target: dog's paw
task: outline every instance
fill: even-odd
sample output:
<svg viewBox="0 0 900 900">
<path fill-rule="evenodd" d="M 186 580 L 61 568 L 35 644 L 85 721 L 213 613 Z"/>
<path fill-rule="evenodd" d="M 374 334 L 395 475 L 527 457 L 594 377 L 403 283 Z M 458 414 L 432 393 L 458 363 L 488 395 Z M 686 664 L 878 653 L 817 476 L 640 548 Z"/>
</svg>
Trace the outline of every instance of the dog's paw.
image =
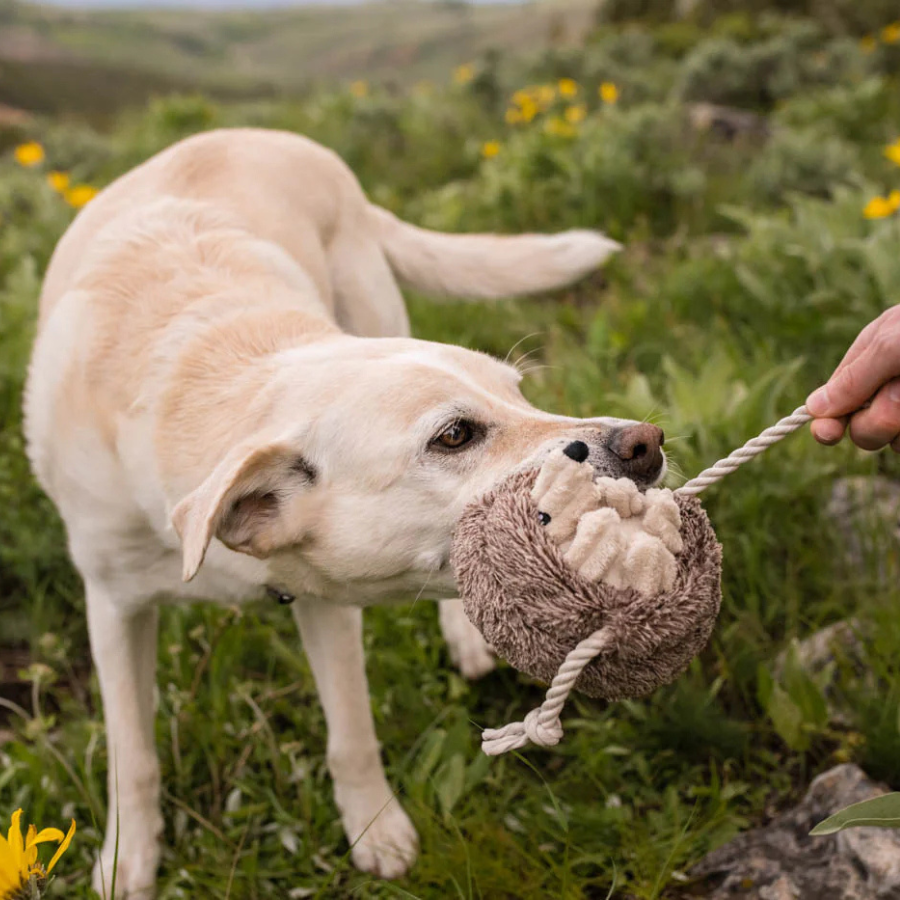
<svg viewBox="0 0 900 900">
<path fill-rule="evenodd" d="M 469 680 L 477 680 L 492 671 L 496 666 L 496 659 L 489 645 L 475 626 L 470 622 L 463 609 L 461 600 L 441 601 L 439 608 L 439 617 L 442 633 L 446 642 L 451 660 L 462 676 Z"/>
<path fill-rule="evenodd" d="M 134 846 L 123 846 L 121 840 L 117 854 L 114 840 L 111 845 L 107 843 L 94 867 L 92 883 L 94 889 L 102 900 L 154 900 L 156 894 L 155 885 L 160 856 L 159 843 L 154 839 L 149 837 L 145 843 Z"/>
<path fill-rule="evenodd" d="M 560 449 L 552 451 L 542 466 L 531 492 L 531 498 L 542 515 L 546 517 L 546 532 L 551 539 L 558 543 L 569 540 L 574 534 L 581 516 L 597 508 L 599 500 L 593 486 L 594 468 L 586 461 L 578 462 Z"/>
<path fill-rule="evenodd" d="M 348 838 L 352 844 L 351 859 L 356 868 L 384 879 L 395 879 L 404 875 L 415 862 L 418 852 L 418 836 L 414 826 L 397 799 L 392 797 L 388 802 L 370 815 L 344 815 L 344 823 Z"/>
</svg>

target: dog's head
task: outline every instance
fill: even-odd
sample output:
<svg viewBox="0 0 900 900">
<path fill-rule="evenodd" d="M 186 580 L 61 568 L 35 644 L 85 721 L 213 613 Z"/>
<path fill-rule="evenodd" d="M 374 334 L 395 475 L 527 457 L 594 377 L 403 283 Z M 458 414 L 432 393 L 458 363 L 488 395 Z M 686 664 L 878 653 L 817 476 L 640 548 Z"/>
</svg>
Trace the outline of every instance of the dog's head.
<svg viewBox="0 0 900 900">
<path fill-rule="evenodd" d="M 194 577 L 213 536 L 234 550 L 269 560 L 273 580 L 301 593 L 325 591 L 351 600 L 368 601 L 409 589 L 441 597 L 454 589 L 448 558 L 454 529 L 464 507 L 514 470 L 537 465 L 556 447 L 567 447 L 578 459 L 587 459 L 599 474 L 633 478 L 642 488 L 657 483 L 666 471 L 662 431 L 653 425 L 612 418 L 575 419 L 538 411 L 520 394 L 518 370 L 489 356 L 455 347 L 405 339 L 375 340 L 341 337 L 285 353 L 270 389 L 273 398 L 265 432 L 234 448 L 200 486 L 177 505 L 172 519 L 183 540 L 185 578 Z"/>
</svg>

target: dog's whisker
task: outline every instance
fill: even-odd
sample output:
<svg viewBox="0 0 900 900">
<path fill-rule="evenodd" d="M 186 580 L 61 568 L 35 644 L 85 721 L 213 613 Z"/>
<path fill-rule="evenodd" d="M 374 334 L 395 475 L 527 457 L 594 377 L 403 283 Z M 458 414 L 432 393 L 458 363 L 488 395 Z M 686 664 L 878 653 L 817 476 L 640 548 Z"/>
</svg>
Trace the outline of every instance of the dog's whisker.
<svg viewBox="0 0 900 900">
<path fill-rule="evenodd" d="M 512 364 L 517 370 L 521 370 L 521 366 L 534 355 L 544 351 L 544 346 L 539 347 L 533 348 L 517 358 Z"/>
<path fill-rule="evenodd" d="M 439 570 L 440 566 L 436 565 L 429 570 L 426 579 L 414 600 L 411 608 L 414 608 L 427 588 L 433 575 Z"/>
<path fill-rule="evenodd" d="M 508 364 L 513 353 L 521 344 L 533 337 L 539 336 L 543 332 L 536 331 L 522 337 L 510 348 L 503 361 Z"/>
<path fill-rule="evenodd" d="M 642 421 L 647 423 L 659 425 L 660 420 L 664 418 L 665 414 L 664 412 L 659 411 L 660 402 L 658 401 L 645 416 Z"/>
<path fill-rule="evenodd" d="M 523 378 L 529 376 L 535 372 L 546 369 L 561 370 L 561 366 L 546 364 L 535 364 L 537 365 L 530 366 L 526 369 L 519 371 Z"/>
</svg>

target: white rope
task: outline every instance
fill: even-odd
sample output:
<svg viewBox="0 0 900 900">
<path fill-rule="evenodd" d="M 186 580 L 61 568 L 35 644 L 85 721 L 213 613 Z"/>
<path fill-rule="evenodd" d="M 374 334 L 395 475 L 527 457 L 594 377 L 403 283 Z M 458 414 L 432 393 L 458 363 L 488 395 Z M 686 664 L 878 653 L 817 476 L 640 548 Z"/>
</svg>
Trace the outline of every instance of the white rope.
<svg viewBox="0 0 900 900">
<path fill-rule="evenodd" d="M 678 489 L 673 493 L 683 496 L 694 496 L 702 492 L 706 487 L 717 482 L 771 446 L 797 430 L 813 418 L 807 411 L 805 406 L 801 406 L 791 414 L 770 427 L 725 458 L 720 460 Z"/>
<path fill-rule="evenodd" d="M 573 687 L 584 668 L 613 641 L 614 635 L 609 628 L 601 628 L 582 641 L 568 654 L 553 680 L 542 705 L 530 711 L 522 722 L 511 723 L 499 729 L 485 729 L 482 734 L 482 750 L 488 755 L 497 755 L 526 746 L 530 742 L 539 746 L 548 747 L 556 745 L 563 736 L 560 714 Z"/>
<path fill-rule="evenodd" d="M 605 627 L 596 631 L 577 645 L 566 657 L 553 680 L 542 705 L 530 711 L 521 722 L 514 722 L 497 729 L 485 729 L 482 734 L 482 749 L 485 754 L 494 756 L 525 747 L 530 743 L 543 747 L 553 747 L 562 739 L 563 733 L 560 714 L 578 678 L 591 661 L 612 644 L 615 636 L 611 630 Z M 725 458 L 720 460 L 673 493 L 684 496 L 695 496 L 771 446 L 812 420 L 804 405 L 770 427 Z"/>
</svg>

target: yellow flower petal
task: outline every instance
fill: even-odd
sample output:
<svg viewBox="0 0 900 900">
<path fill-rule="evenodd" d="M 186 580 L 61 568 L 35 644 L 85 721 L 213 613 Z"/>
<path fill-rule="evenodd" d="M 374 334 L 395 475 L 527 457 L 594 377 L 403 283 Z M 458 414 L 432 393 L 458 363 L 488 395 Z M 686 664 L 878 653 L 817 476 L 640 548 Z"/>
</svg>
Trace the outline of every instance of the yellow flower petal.
<svg viewBox="0 0 900 900">
<path fill-rule="evenodd" d="M 900 138 L 898 140 L 884 148 L 884 154 L 886 157 L 900 167 Z"/>
<path fill-rule="evenodd" d="M 586 107 L 582 104 L 571 106 L 566 109 L 564 114 L 566 121 L 573 125 L 581 123 L 586 118 Z"/>
<path fill-rule="evenodd" d="M 21 830 L 21 818 L 24 810 L 18 809 L 12 816 L 7 838 L 8 845 L 21 871 L 22 869 L 22 860 L 24 849 L 24 843 Z"/>
<path fill-rule="evenodd" d="M 70 185 L 70 177 L 68 173 L 54 170 L 48 173 L 47 177 L 47 181 L 52 189 L 60 193 L 64 192 Z"/>
<path fill-rule="evenodd" d="M 497 141 L 489 141 L 483 144 L 481 152 L 483 157 L 487 159 L 491 159 L 499 154 L 501 150 L 501 144 Z"/>
<path fill-rule="evenodd" d="M 76 831 L 76 824 L 73 818 L 68 832 L 49 863 L 46 870 L 48 874 L 52 871 L 56 864 L 69 847 L 72 841 Z"/>
<path fill-rule="evenodd" d="M 17 146 L 14 151 L 14 155 L 17 162 L 24 167 L 32 167 L 41 163 L 45 157 L 45 151 L 40 143 L 32 141 Z"/>
<path fill-rule="evenodd" d="M 37 832 L 35 826 L 31 825 L 29 829 L 28 837 L 26 839 L 26 849 L 32 846 L 35 846 L 42 843 L 53 842 L 59 843 L 64 840 L 65 836 L 61 830 L 56 828 L 47 828 Z"/>
<path fill-rule="evenodd" d="M 568 98 L 574 97 L 578 93 L 579 87 L 576 81 L 570 78 L 564 78 L 559 80 L 557 87 L 559 91 L 560 96 Z"/>
<path fill-rule="evenodd" d="M 37 835 L 37 827 L 30 823 L 25 840 L 24 863 L 27 869 L 30 870 L 34 867 L 37 861 L 37 848 L 35 844 L 35 840 Z"/>
<path fill-rule="evenodd" d="M 893 44 L 900 43 L 900 22 L 895 22 L 884 27 L 881 32 L 881 37 L 884 43 L 889 44 Z"/>
<path fill-rule="evenodd" d="M 88 185 L 77 185 L 64 191 L 63 195 L 66 202 L 74 208 L 79 209 L 91 201 L 97 195 L 98 190 L 92 186 Z"/>
<path fill-rule="evenodd" d="M 4 896 L 6 892 L 19 887 L 23 879 L 21 868 L 6 839 L 0 835 L 0 892 L 0 896 Z"/>
<path fill-rule="evenodd" d="M 880 197 L 880 196 L 872 198 L 866 205 L 863 210 L 863 217 L 870 219 L 876 219 L 888 217 L 900 207 L 900 192 L 893 192 L 889 198 Z M 893 194 L 897 195 L 894 200 Z"/>
<path fill-rule="evenodd" d="M 543 108 L 548 107 L 554 100 L 556 96 L 556 92 L 552 85 L 540 85 L 535 90 L 535 98 L 538 105 Z"/>
<path fill-rule="evenodd" d="M 614 104 L 618 101 L 619 93 L 617 86 L 611 82 L 602 82 L 598 90 L 599 95 L 603 103 L 610 105 Z"/>
</svg>

